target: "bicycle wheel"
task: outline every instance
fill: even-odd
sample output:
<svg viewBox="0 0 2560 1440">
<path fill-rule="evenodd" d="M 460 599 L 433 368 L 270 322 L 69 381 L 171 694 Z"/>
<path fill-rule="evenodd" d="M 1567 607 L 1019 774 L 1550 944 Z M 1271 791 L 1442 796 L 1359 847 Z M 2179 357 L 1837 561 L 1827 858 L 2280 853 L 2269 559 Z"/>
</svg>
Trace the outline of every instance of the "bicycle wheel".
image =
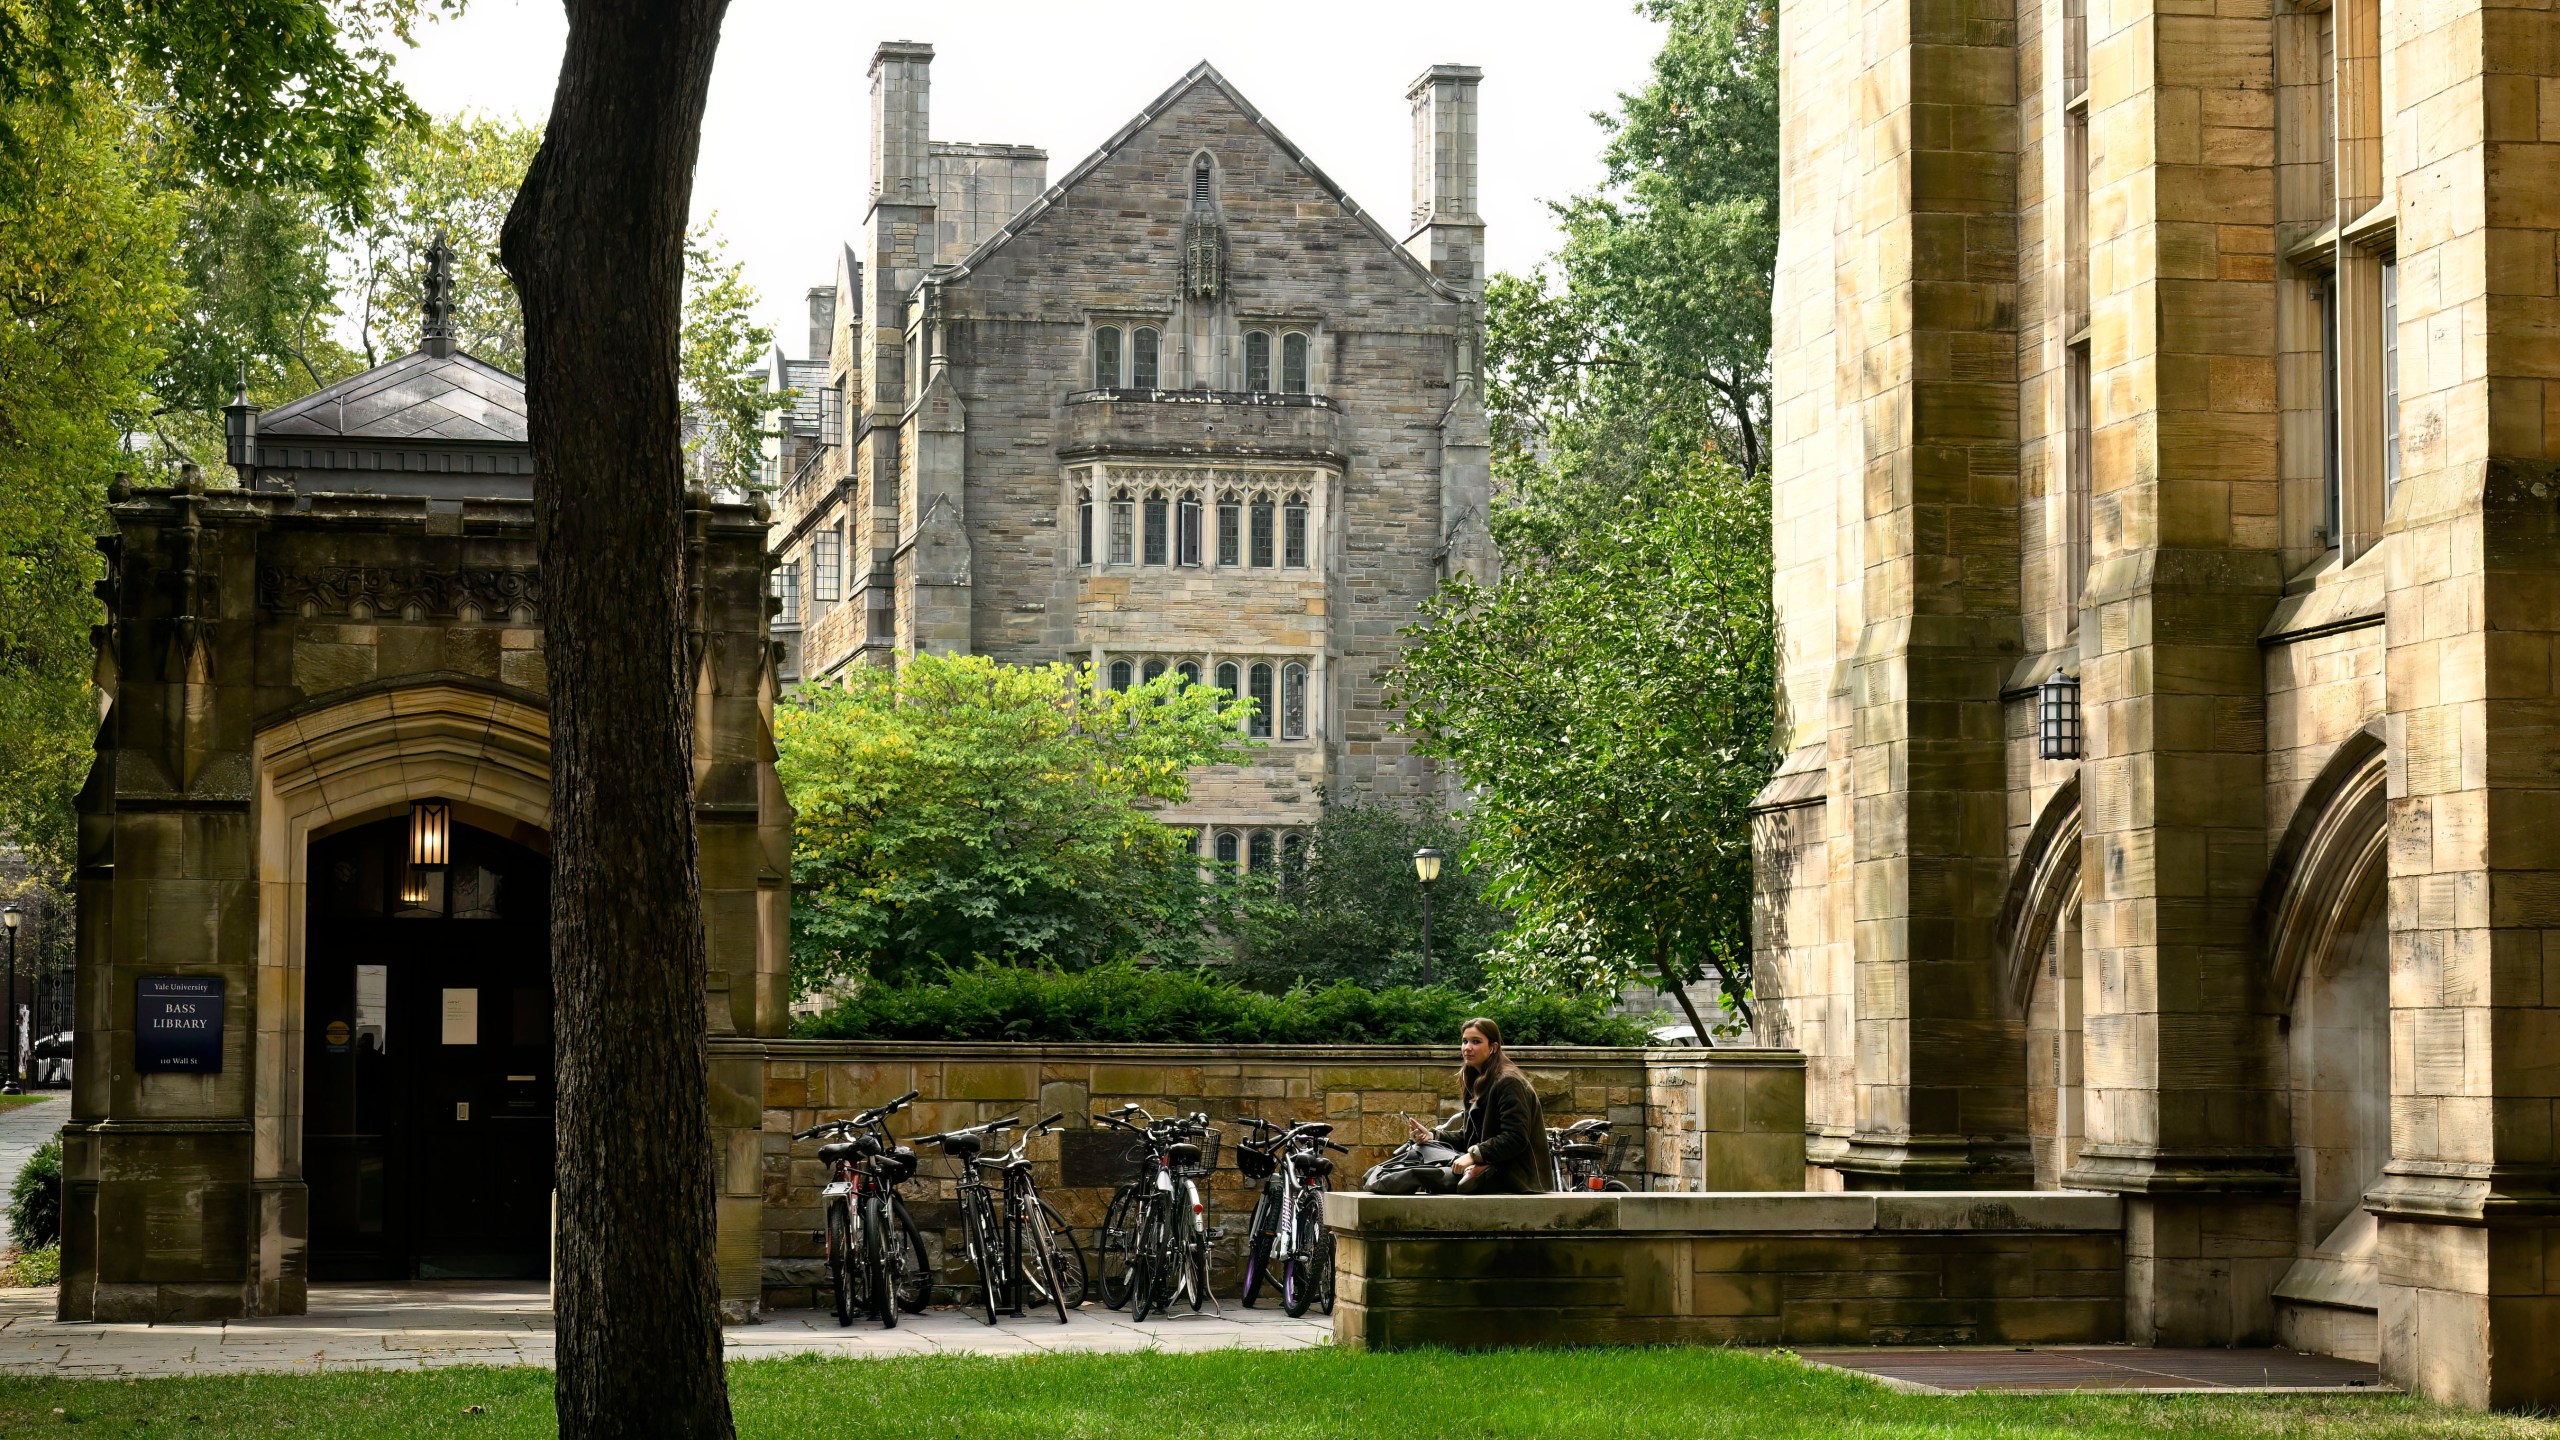
<svg viewBox="0 0 2560 1440">
<path fill-rule="evenodd" d="M 1253 1307 L 1267 1279 L 1278 1221 L 1279 1201 L 1275 1186 L 1266 1185 L 1258 1199 L 1252 1218 L 1240 1302 L 1245 1309 Z"/>
<path fill-rule="evenodd" d="M 1130 1273 L 1131 1308 L 1134 1319 L 1141 1321 L 1165 1308 L 1177 1283 L 1181 1256 L 1171 1202 L 1159 1193 L 1145 1195 Z"/>
<path fill-rule="evenodd" d="M 892 1191 L 886 1202 L 891 1220 L 887 1237 L 891 1253 L 898 1307 L 910 1314 L 923 1313 L 930 1299 L 933 1285 L 932 1266 L 921 1234 L 901 1198 Z"/>
<path fill-rule="evenodd" d="M 1131 1301 L 1131 1272 L 1138 1233 L 1142 1191 L 1126 1185 L 1113 1197 L 1096 1238 L 1096 1262 L 1101 1300 L 1109 1309 L 1127 1309 Z"/>
<path fill-rule="evenodd" d="M 863 1275 L 862 1295 L 866 1312 L 879 1320 L 882 1328 L 895 1328 L 894 1279 L 890 1267 L 887 1237 L 888 1226 L 885 1207 L 875 1193 L 863 1196 L 861 1212 Z"/>
<path fill-rule="evenodd" d="M 839 1198 L 829 1204 L 826 1214 L 826 1239 L 831 1305 L 840 1327 L 852 1324 L 853 1278 L 851 1272 L 854 1262 L 850 1215 L 846 1203 Z"/>
<path fill-rule="evenodd" d="M 1067 1323 L 1066 1305 L 1060 1283 L 1047 1217 L 1036 1197 L 1020 1196 L 1020 1209 L 1009 1207 L 1012 1234 L 1009 1241 L 1010 1253 L 1015 1257 L 1014 1284 L 1015 1313 L 1027 1315 L 1028 1306 L 1036 1299 L 1047 1300 L 1061 1325 Z"/>
<path fill-rule="evenodd" d="M 1320 1219 L 1312 1213 L 1313 1207 L 1301 1205 L 1297 1209 L 1295 1232 L 1289 1241 L 1289 1252 L 1282 1265 L 1281 1284 L 1284 1312 L 1291 1318 L 1301 1317 L 1316 1299 L 1316 1251 L 1323 1233 Z"/>
<path fill-rule="evenodd" d="M 1079 1308 L 1086 1300 L 1089 1288 L 1086 1263 L 1073 1231 L 1054 1208 L 1042 1199 L 1039 1203 L 1050 1238 L 1052 1268 L 1057 1280 L 1061 1302 L 1068 1309 Z"/>
<path fill-rule="evenodd" d="M 1329 1317 L 1334 1311 L 1336 1292 L 1336 1240 L 1330 1229 L 1324 1231 L 1318 1243 L 1314 1280 L 1318 1302 Z"/>
<path fill-rule="evenodd" d="M 971 1258 L 979 1276 L 980 1308 L 985 1322 L 992 1327 L 996 1322 L 1000 1292 L 1005 1288 L 1000 1238 L 983 1189 L 969 1189 L 962 1192 L 964 1229 Z"/>
</svg>

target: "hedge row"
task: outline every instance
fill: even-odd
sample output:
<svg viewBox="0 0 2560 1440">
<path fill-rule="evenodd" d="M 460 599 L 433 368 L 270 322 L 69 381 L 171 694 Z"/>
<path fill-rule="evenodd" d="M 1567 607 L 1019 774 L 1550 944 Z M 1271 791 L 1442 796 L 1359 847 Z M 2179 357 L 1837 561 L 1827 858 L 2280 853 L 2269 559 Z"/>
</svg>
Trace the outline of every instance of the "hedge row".
<svg viewBox="0 0 2560 1440">
<path fill-rule="evenodd" d="M 1275 995 L 1254 991 L 1203 971 L 1113 963 L 1078 972 L 994 965 L 948 973 L 936 982 L 869 989 L 798 1025 L 804 1037 L 866 1040 L 1257 1044 L 1454 1044 L 1465 1019 L 1482 1014 L 1499 1023 L 1507 1044 L 1625 1046 L 1648 1044 L 1646 1028 L 1591 1001 L 1547 997 L 1495 1000 L 1442 986 L 1369 989 L 1347 982 Z"/>
</svg>

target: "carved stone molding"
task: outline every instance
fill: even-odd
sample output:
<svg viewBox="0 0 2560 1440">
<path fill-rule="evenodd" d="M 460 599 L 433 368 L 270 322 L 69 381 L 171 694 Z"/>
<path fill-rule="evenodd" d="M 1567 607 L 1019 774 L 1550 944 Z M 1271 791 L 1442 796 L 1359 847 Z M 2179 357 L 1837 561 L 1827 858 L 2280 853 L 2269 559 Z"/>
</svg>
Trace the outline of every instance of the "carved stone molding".
<svg viewBox="0 0 2560 1440">
<path fill-rule="evenodd" d="M 323 566 L 262 568 L 259 577 L 259 603 L 266 610 L 360 620 L 433 620 L 525 626 L 541 624 L 543 589 L 538 573 L 529 569 L 473 569 L 441 571 L 412 567 Z"/>
</svg>

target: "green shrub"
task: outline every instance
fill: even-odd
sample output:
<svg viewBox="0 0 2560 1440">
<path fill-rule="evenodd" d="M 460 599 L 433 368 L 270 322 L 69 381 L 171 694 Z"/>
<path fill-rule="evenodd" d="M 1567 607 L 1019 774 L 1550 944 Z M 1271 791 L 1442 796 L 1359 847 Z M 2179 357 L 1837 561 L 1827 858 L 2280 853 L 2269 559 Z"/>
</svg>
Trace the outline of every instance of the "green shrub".
<svg viewBox="0 0 2560 1440">
<path fill-rule="evenodd" d="M 38 1250 L 59 1244 L 61 1219 L 62 1149 L 58 1136 L 39 1145 L 17 1175 L 8 1198 L 7 1213 L 11 1241 L 23 1250 Z"/>
<path fill-rule="evenodd" d="M 58 1284 L 60 1277 L 60 1251 L 58 1245 L 39 1249 L 21 1251 L 8 1261 L 0 1261 L 0 1285 L 21 1286 L 46 1286 Z"/>
<path fill-rule="evenodd" d="M 1149 968 L 1116 961 L 1079 972 L 994 965 L 947 972 L 935 982 L 873 987 L 799 1023 L 797 1033 L 810 1038 L 972 1041 L 1252 1044 L 1370 1044 L 1453 1043 L 1464 1020 L 1480 1013 L 1500 1023 L 1507 1043 L 1519 1045 L 1641 1045 L 1649 1042 L 1638 1022 L 1608 1014 L 1598 1001 L 1547 997 L 1498 1001 L 1446 987 L 1365 989 L 1347 982 L 1270 996 L 1194 968 Z"/>
</svg>

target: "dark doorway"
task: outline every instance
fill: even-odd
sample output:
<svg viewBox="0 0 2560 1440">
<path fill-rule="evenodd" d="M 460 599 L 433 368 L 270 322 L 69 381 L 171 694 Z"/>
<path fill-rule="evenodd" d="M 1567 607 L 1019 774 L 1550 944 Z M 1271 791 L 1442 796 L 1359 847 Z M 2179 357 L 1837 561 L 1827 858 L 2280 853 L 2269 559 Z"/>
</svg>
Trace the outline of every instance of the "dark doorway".
<svg viewBox="0 0 2560 1440">
<path fill-rule="evenodd" d="M 407 819 L 369 824 L 312 844 L 306 931 L 304 1161 L 310 1204 L 310 1276 L 316 1280 L 543 1278 L 548 1272 L 553 1153 L 552 993 L 548 952 L 548 858 L 530 847 L 463 823 L 454 825 L 451 863 L 442 871 L 412 872 L 407 866 Z"/>
</svg>

